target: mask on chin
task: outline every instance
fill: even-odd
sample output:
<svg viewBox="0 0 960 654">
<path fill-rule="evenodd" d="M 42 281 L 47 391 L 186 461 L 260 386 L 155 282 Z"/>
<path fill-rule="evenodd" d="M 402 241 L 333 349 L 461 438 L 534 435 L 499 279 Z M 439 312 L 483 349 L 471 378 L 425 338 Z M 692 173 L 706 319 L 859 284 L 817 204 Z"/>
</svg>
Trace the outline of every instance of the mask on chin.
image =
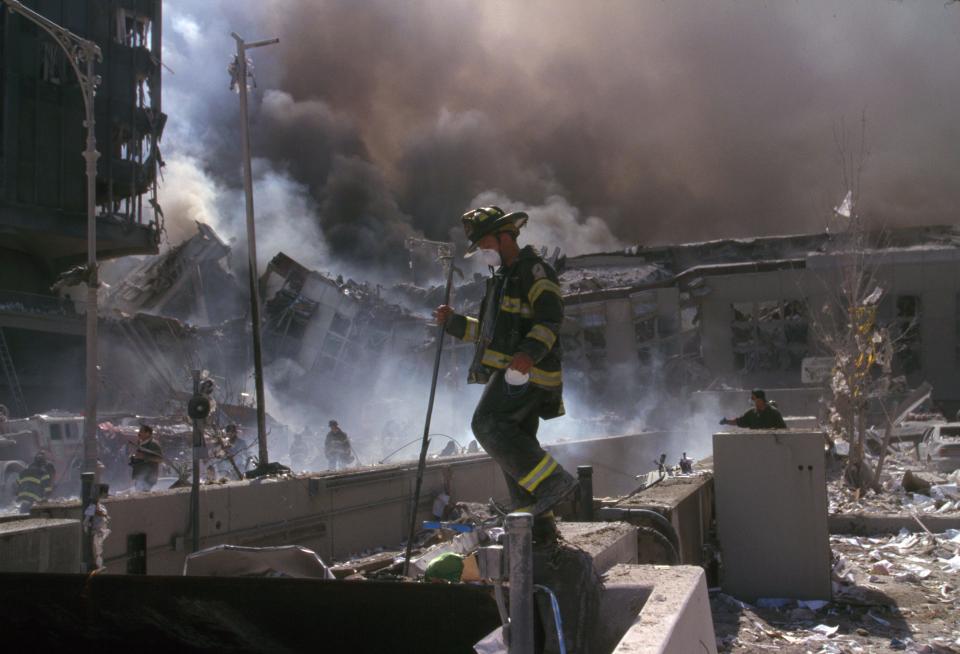
<svg viewBox="0 0 960 654">
<path fill-rule="evenodd" d="M 498 251 L 490 249 L 480 249 L 478 252 L 479 259 L 486 265 L 493 268 L 498 268 L 501 264 L 501 258 Z"/>
</svg>

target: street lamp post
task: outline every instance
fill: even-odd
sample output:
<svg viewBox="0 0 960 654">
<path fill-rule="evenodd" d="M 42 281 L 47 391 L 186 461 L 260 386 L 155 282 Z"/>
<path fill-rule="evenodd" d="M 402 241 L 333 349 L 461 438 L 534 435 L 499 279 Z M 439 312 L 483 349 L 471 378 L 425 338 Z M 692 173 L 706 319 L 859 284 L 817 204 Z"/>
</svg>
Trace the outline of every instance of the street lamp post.
<svg viewBox="0 0 960 654">
<path fill-rule="evenodd" d="M 97 430 L 98 375 L 97 356 L 97 301 L 98 277 L 96 243 L 96 181 L 98 153 L 96 149 L 94 99 L 100 79 L 94 72 L 95 63 L 102 61 L 101 50 L 96 43 L 79 37 L 63 27 L 30 9 L 17 0 L 3 0 L 10 11 L 16 13 L 40 27 L 62 48 L 76 76 L 82 93 L 85 113 L 86 145 L 83 155 L 86 162 L 87 257 L 86 352 L 86 392 L 84 418 L 84 451 L 82 472 L 85 483 L 82 489 L 82 502 L 85 511 L 89 504 L 96 501 L 93 496 L 96 480 L 98 455 Z M 85 563 L 89 564 L 90 558 L 85 557 Z"/>
<path fill-rule="evenodd" d="M 248 76 L 246 50 L 279 43 L 277 38 L 248 43 L 234 31 L 231 35 L 236 40 L 237 52 L 231 72 L 239 93 L 240 105 L 241 137 L 246 205 L 246 220 L 248 247 L 250 296 L 257 413 L 259 470 L 265 471 L 269 460 L 266 440 L 265 407 L 261 346 L 261 332 L 257 261 L 250 146 L 247 105 L 247 86 Z"/>
</svg>

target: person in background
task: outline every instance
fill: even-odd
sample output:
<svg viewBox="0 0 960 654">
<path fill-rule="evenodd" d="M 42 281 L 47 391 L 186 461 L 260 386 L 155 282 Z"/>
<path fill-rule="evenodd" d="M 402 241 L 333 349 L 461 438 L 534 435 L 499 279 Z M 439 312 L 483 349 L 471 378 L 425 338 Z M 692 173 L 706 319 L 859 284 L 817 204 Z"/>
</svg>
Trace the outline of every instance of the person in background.
<svg viewBox="0 0 960 654">
<path fill-rule="evenodd" d="M 19 474 L 17 481 L 17 501 L 20 513 L 28 514 L 34 504 L 47 498 L 52 493 L 55 470 L 54 465 L 48 461 L 45 451 L 41 450 L 35 455 L 33 462 Z"/>
<path fill-rule="evenodd" d="M 751 392 L 751 400 L 754 404 L 754 408 L 749 410 L 740 417 L 722 419 L 720 424 L 729 425 L 752 429 L 787 429 L 786 425 L 779 411 L 768 403 L 763 390 L 757 389 Z"/>
<path fill-rule="evenodd" d="M 139 428 L 137 446 L 129 461 L 132 468 L 132 478 L 137 491 L 150 491 L 157 482 L 159 475 L 159 467 L 163 459 L 162 449 L 158 442 L 153 438 L 153 428 L 145 424 Z"/>
<path fill-rule="evenodd" d="M 336 420 L 330 420 L 329 423 L 330 430 L 326 436 L 325 441 L 325 454 L 330 469 L 335 470 L 345 468 L 354 461 L 354 457 L 348 435 L 341 430 Z"/>
</svg>

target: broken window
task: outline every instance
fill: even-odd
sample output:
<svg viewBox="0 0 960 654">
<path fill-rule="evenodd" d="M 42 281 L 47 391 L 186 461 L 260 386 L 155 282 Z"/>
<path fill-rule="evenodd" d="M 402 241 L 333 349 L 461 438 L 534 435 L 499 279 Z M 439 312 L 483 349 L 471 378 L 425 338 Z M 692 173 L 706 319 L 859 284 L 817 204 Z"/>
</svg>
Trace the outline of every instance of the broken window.
<svg viewBox="0 0 960 654">
<path fill-rule="evenodd" d="M 808 351 L 808 340 L 809 322 L 806 303 L 802 300 L 776 300 L 731 304 L 731 334 L 735 365 L 741 372 L 798 371 Z"/>
<path fill-rule="evenodd" d="M 40 72 L 39 76 L 41 80 L 49 83 L 58 85 L 63 84 L 67 73 L 66 69 L 67 63 L 62 49 L 58 44 L 45 40 L 41 40 Z"/>
<path fill-rule="evenodd" d="M 607 345 L 606 332 L 607 319 L 604 305 L 596 305 L 585 309 L 583 313 L 568 315 L 569 319 L 575 326 L 571 332 L 564 330 L 561 334 L 561 344 L 566 355 L 570 361 L 578 362 L 586 368 L 595 369 L 602 369 L 606 364 L 606 349 Z"/>
<path fill-rule="evenodd" d="M 887 327 L 894 342 L 894 370 L 900 373 L 907 374 L 919 371 L 921 367 L 921 331 L 920 324 L 922 308 L 920 295 L 899 295 L 892 299 L 888 296 L 881 302 L 879 313 L 879 322 Z"/>
<path fill-rule="evenodd" d="M 349 332 L 351 323 L 350 319 L 338 313 L 336 313 L 333 318 L 330 329 L 333 333 L 346 337 Z"/>
<path fill-rule="evenodd" d="M 152 34 L 152 23 L 149 16 L 138 14 L 130 9 L 118 8 L 116 12 L 115 34 L 114 38 L 116 42 L 126 46 L 135 47 L 151 48 Z"/>
</svg>

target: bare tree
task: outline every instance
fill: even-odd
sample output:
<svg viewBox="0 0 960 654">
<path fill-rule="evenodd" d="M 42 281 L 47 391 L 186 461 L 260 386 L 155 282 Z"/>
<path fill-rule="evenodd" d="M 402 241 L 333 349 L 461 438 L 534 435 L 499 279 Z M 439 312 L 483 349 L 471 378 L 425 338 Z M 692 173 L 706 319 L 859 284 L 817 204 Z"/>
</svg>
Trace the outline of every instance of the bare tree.
<svg viewBox="0 0 960 654">
<path fill-rule="evenodd" d="M 840 228 L 833 229 L 832 250 L 839 264 L 835 279 L 823 280 L 828 290 L 824 305 L 812 314 L 811 327 L 820 346 L 833 360 L 833 369 L 829 379 L 830 437 L 835 442 L 840 438 L 851 444 L 844 477 L 848 484 L 858 489 L 879 488 L 874 474 L 865 460 L 866 414 L 868 402 L 889 392 L 892 376 L 893 342 L 887 329 L 878 322 L 878 311 L 884 292 L 876 277 L 876 262 L 869 252 L 883 243 L 883 236 L 879 233 L 872 234 L 858 211 L 862 173 L 869 153 L 866 143 L 866 114 L 861 119 L 858 147 L 854 155 L 845 123 L 841 120 L 834 128 L 834 138 L 841 175 L 842 188 L 846 193 L 841 204 L 833 209 L 833 220 Z"/>
</svg>

